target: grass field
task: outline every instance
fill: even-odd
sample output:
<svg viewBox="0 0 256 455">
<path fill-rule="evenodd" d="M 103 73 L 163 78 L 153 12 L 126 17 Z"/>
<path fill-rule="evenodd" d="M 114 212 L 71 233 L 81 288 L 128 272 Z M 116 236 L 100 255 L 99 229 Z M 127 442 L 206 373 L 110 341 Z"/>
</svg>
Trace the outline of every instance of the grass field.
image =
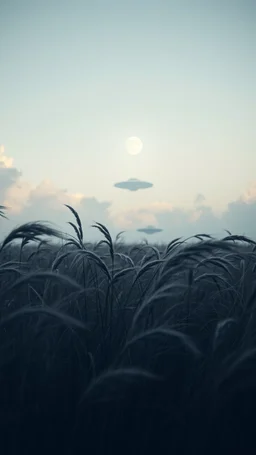
<svg viewBox="0 0 256 455">
<path fill-rule="evenodd" d="M 72 207 L 68 207 L 72 213 L 74 236 L 65 235 L 44 223 L 28 223 L 10 232 L 0 246 L 0 426 L 1 445 L 5 454 L 57 454 L 103 453 L 110 454 L 186 453 L 194 449 L 196 453 L 233 453 L 255 447 L 253 421 L 256 398 L 256 342 L 255 319 L 256 295 L 256 244 L 249 238 L 229 234 L 220 241 L 206 234 L 200 234 L 191 239 L 172 239 L 168 245 L 151 245 L 146 242 L 136 245 L 123 244 L 121 235 L 113 239 L 105 226 L 96 223 L 95 228 L 101 232 L 103 241 L 87 245 L 79 216 Z"/>
</svg>

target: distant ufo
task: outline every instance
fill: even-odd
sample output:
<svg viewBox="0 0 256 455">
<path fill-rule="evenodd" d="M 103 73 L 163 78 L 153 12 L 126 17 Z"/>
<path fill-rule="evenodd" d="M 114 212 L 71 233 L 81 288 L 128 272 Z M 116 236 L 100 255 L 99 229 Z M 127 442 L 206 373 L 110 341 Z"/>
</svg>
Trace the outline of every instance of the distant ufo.
<svg viewBox="0 0 256 455">
<path fill-rule="evenodd" d="M 150 225 L 145 228 L 143 228 L 137 229 L 138 232 L 142 232 L 148 234 L 152 234 L 157 233 L 163 231 L 163 229 L 157 228 L 153 227 L 155 226 Z"/>
<path fill-rule="evenodd" d="M 138 180 L 140 179 L 133 178 L 131 178 L 126 181 L 120 182 L 114 184 L 115 187 L 123 189 L 126 189 L 130 191 L 137 191 L 140 189 L 144 189 L 148 188 L 153 187 L 153 184 L 149 182 Z"/>
</svg>

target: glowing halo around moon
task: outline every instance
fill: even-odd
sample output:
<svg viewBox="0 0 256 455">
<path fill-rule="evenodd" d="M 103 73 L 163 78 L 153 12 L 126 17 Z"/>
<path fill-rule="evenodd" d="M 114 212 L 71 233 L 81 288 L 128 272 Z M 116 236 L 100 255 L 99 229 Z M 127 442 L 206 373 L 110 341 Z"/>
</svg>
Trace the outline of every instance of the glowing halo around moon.
<svg viewBox="0 0 256 455">
<path fill-rule="evenodd" d="M 133 137 L 129 137 L 126 141 L 126 148 L 127 152 L 131 155 L 136 155 L 140 153 L 142 151 L 143 147 L 143 142 L 138 137 L 132 136 Z"/>
</svg>

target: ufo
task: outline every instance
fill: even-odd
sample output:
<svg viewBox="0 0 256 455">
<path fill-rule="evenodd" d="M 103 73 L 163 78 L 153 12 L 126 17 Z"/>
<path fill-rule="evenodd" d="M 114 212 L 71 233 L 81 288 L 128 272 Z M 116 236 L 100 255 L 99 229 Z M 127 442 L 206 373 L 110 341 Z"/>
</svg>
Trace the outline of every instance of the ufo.
<svg viewBox="0 0 256 455">
<path fill-rule="evenodd" d="M 163 231 L 163 229 L 157 228 L 153 227 L 155 226 L 150 225 L 144 228 L 137 229 L 138 232 L 142 232 L 148 234 L 152 234 L 157 233 Z"/>
<path fill-rule="evenodd" d="M 115 183 L 114 186 L 118 188 L 130 190 L 128 191 L 137 191 L 140 189 L 146 189 L 154 186 L 153 185 L 153 184 L 149 182 L 138 180 L 140 179 L 133 178 L 131 178 L 126 181 Z"/>
</svg>

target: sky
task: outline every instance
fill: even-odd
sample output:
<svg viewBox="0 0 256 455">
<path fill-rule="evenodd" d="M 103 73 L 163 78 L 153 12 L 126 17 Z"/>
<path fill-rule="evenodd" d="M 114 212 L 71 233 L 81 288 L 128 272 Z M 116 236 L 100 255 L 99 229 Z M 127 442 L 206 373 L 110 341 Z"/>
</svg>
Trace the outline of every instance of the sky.
<svg viewBox="0 0 256 455">
<path fill-rule="evenodd" d="M 53 221 L 65 229 L 70 216 L 63 204 L 73 204 L 88 229 L 88 237 L 96 235 L 89 227 L 93 221 L 105 222 L 113 234 L 126 229 L 128 240 L 140 239 L 136 229 L 150 224 L 165 229 L 153 239 L 166 241 L 177 235 L 191 235 L 200 231 L 216 234 L 226 229 L 256 237 L 256 84 L 256 4 L 255 0 L 47 0 L 0 0 L 0 145 L 0 203 L 8 206 L 9 221 L 0 220 L 0 237 L 21 222 L 43 219 Z M 154 183 L 153 188 L 132 193 L 113 187 L 115 183 L 130 178 L 137 178 Z M 129 136 L 138 136 L 143 142 L 142 152 L 135 156 L 128 155 L 125 145 Z"/>
</svg>

